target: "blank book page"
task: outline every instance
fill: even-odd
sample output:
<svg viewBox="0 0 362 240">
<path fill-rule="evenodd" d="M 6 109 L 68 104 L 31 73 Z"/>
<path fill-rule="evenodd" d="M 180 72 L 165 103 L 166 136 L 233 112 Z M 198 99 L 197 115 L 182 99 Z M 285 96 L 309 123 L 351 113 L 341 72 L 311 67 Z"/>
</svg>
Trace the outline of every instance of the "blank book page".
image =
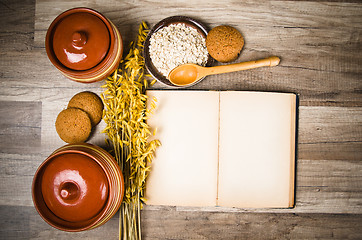
<svg viewBox="0 0 362 240">
<path fill-rule="evenodd" d="M 150 175 L 146 182 L 146 193 L 147 204 L 154 205 L 201 206 L 215 206 L 217 193 L 218 129 L 218 121 L 219 101 L 218 92 L 198 91 L 157 91 L 153 90 L 146 93 L 151 99 L 154 95 L 157 99 L 157 109 L 147 122 L 153 128 L 157 128 L 156 138 L 161 141 L 162 146 L 158 147 L 155 154 L 155 158 L 151 166 Z"/>
<path fill-rule="evenodd" d="M 218 205 L 229 207 L 277 208 L 290 207 L 294 193 L 294 172 L 295 114 L 296 98 L 295 94 L 248 92 L 221 92 L 220 97 L 220 124 L 219 157 L 219 176 Z"/>
</svg>

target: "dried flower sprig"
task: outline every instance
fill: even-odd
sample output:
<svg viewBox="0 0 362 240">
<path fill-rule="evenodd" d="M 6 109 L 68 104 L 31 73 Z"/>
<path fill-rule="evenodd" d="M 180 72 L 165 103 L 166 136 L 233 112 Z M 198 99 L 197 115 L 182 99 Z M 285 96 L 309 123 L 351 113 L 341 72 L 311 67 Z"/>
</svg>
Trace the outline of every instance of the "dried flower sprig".
<svg viewBox="0 0 362 240">
<path fill-rule="evenodd" d="M 142 22 L 139 27 L 139 31 L 137 40 L 131 43 L 129 52 L 125 58 L 121 60 L 119 68 L 111 76 L 106 79 L 105 89 L 102 95 L 105 107 L 103 118 L 107 125 L 103 131 L 107 136 L 106 141 L 112 148 L 112 152 L 122 171 L 124 177 L 125 187 L 124 196 L 120 212 L 120 239 L 141 239 L 141 224 L 140 211 L 145 200 L 144 195 L 145 182 L 148 175 L 155 150 L 161 143 L 157 140 L 150 140 L 151 133 L 150 128 L 146 122 L 155 107 L 155 99 L 149 99 L 145 93 L 149 83 L 145 77 L 144 59 L 141 53 L 143 48 L 143 44 L 147 36 L 148 28 L 146 23 Z M 149 109 L 147 109 L 146 101 L 152 101 Z"/>
</svg>

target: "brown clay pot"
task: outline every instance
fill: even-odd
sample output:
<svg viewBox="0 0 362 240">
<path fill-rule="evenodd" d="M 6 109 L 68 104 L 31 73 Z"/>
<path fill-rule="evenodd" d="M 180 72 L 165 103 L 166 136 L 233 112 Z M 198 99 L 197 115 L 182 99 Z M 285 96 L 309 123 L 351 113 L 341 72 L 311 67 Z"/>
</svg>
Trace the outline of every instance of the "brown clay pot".
<svg viewBox="0 0 362 240">
<path fill-rule="evenodd" d="M 35 174 L 33 181 L 32 190 L 33 201 L 36 209 L 42 218 L 50 225 L 58 229 L 72 232 L 92 229 L 103 224 L 111 218 L 118 210 L 122 201 L 124 189 L 124 183 L 122 174 L 118 165 L 110 154 L 100 147 L 86 143 L 65 145 L 54 152 L 42 163 Z"/>
<path fill-rule="evenodd" d="M 100 13 L 92 9 L 86 8 L 74 8 L 61 13 L 51 24 L 48 29 L 45 42 L 46 51 L 49 59 L 58 70 L 70 79 L 78 82 L 89 83 L 102 80 L 112 73 L 118 67 L 123 51 L 123 45 L 122 38 L 118 30 L 113 23 Z"/>
</svg>

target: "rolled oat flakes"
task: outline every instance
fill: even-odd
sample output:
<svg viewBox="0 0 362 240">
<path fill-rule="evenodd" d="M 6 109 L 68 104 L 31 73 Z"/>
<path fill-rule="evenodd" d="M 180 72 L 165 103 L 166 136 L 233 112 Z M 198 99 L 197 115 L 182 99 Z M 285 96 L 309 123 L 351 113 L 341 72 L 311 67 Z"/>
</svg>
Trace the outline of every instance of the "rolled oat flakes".
<svg viewBox="0 0 362 240">
<path fill-rule="evenodd" d="M 149 49 L 150 57 L 155 68 L 166 77 L 167 77 L 170 71 L 176 67 L 183 64 L 192 63 L 204 66 L 206 65 L 208 59 L 208 55 L 205 38 L 194 28 L 181 23 L 176 24 L 172 24 L 161 29 L 152 35 L 150 39 L 150 45 Z"/>
</svg>

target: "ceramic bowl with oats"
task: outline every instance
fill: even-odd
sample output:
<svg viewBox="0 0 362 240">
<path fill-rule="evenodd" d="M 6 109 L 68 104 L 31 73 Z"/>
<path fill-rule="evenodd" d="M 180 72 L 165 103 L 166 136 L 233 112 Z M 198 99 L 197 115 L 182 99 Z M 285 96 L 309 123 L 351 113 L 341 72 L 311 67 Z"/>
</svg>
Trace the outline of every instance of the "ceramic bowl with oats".
<svg viewBox="0 0 362 240">
<path fill-rule="evenodd" d="M 204 25 L 198 21 L 192 18 L 184 16 L 173 16 L 164 19 L 157 23 L 150 31 L 145 41 L 144 48 L 145 66 L 149 73 L 160 82 L 171 87 L 180 87 L 173 84 L 168 80 L 168 75 L 171 70 L 180 65 L 190 63 L 194 63 L 203 66 L 210 66 L 212 62 L 212 59 L 208 53 L 206 46 L 206 38 L 208 31 Z M 194 85 L 201 81 L 202 79 L 200 80 L 188 86 Z"/>
</svg>

